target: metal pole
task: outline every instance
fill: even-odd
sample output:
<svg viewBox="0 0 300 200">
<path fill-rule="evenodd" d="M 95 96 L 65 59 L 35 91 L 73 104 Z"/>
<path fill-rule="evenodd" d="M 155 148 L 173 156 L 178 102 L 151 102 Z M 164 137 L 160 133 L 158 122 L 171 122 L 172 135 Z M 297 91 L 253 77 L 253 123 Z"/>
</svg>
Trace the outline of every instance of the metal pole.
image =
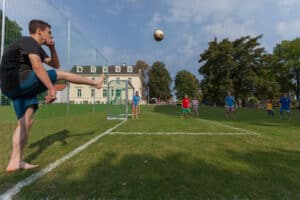
<svg viewBox="0 0 300 200">
<path fill-rule="evenodd" d="M 67 60 L 69 66 L 70 64 L 70 57 L 71 43 L 71 23 L 69 19 L 68 20 L 68 36 L 67 40 L 68 38 L 67 43 Z"/>
<path fill-rule="evenodd" d="M 95 112 L 95 101 L 96 91 L 97 90 L 93 89 L 93 112 Z"/>
<path fill-rule="evenodd" d="M 2 9 L 2 20 L 1 35 L 2 33 L 1 38 L 1 46 L 0 59 L 0 63 L 2 60 L 2 56 L 4 51 L 5 35 L 5 22 L 6 10 L 5 6 L 6 0 L 3 0 Z M 2 103 L 2 92 L 0 88 L 0 107 Z"/>
<path fill-rule="evenodd" d="M 5 36 L 5 22 L 6 10 L 5 6 L 6 0 L 3 0 L 2 9 L 2 22 L 1 35 L 2 33 L 1 38 L 1 59 L 2 61 L 2 57 L 4 50 L 4 46 L 5 40 L 4 42 Z"/>
<path fill-rule="evenodd" d="M 148 99 L 147 97 L 147 102 L 149 105 L 149 87 L 147 87 L 147 91 L 148 95 L 147 93 Z"/>
<path fill-rule="evenodd" d="M 128 102 L 129 104 L 128 99 L 128 82 L 130 81 L 126 80 L 126 98 L 125 102 L 126 106 L 125 107 L 126 119 L 128 119 Z"/>
<path fill-rule="evenodd" d="M 70 68 L 70 59 L 71 43 L 71 24 L 69 18 L 68 21 L 68 31 L 67 46 L 67 64 Z M 70 110 L 70 100 L 69 102 L 70 96 L 69 98 L 70 94 L 70 86 L 71 86 L 69 82 L 67 84 L 68 88 L 67 89 L 67 116 L 69 116 Z"/>
</svg>

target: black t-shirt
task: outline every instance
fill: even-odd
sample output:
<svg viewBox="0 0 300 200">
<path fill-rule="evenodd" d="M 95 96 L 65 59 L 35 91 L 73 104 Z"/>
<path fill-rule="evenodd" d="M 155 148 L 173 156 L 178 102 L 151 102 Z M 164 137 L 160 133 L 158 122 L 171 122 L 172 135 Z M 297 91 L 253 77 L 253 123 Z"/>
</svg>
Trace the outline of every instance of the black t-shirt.
<svg viewBox="0 0 300 200">
<path fill-rule="evenodd" d="M 5 93 L 19 88 L 20 83 L 25 79 L 26 79 L 27 75 L 32 69 L 31 63 L 28 56 L 30 54 L 35 54 L 40 57 L 42 61 L 49 56 L 46 53 L 36 40 L 31 37 L 22 37 L 21 39 L 10 45 L 6 48 L 3 54 L 0 70 L 1 90 Z"/>
</svg>

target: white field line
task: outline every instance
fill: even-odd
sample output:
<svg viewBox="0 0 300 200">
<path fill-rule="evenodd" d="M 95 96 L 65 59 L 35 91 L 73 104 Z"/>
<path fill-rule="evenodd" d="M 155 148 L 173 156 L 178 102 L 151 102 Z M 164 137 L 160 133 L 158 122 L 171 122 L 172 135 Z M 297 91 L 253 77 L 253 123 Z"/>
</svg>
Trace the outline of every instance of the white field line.
<svg viewBox="0 0 300 200">
<path fill-rule="evenodd" d="M 256 135 L 260 135 L 256 132 L 252 131 L 246 129 L 240 128 L 233 126 L 222 123 L 209 120 L 199 118 L 198 120 L 199 120 L 215 124 L 230 128 L 236 130 L 246 132 L 249 134 Z"/>
<path fill-rule="evenodd" d="M 109 135 L 195 135 L 193 136 L 200 135 L 253 135 L 252 133 L 244 132 L 110 132 Z"/>
<path fill-rule="evenodd" d="M 124 120 L 120 122 L 120 123 L 113 127 L 98 135 L 84 144 L 78 147 L 71 152 L 66 155 L 58 160 L 54 161 L 56 162 L 51 163 L 46 167 L 40 171 L 33 174 L 17 183 L 17 184 L 10 189 L 8 190 L 4 193 L 0 195 L 0 200 L 11 200 L 13 196 L 20 192 L 22 188 L 29 185 L 46 174 L 50 172 L 54 169 L 62 164 L 86 148 L 104 136 L 108 134 L 115 129 L 127 121 L 125 120 Z"/>
</svg>

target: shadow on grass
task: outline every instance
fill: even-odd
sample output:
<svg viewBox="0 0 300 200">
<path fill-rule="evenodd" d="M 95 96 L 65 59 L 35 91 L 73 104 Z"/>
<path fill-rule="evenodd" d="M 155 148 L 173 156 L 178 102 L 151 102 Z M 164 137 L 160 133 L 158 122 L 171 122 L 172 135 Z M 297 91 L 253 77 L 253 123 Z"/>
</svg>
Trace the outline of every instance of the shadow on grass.
<svg viewBox="0 0 300 200">
<path fill-rule="evenodd" d="M 98 162 L 94 162 L 94 165 L 86 169 L 80 169 L 80 166 L 75 166 L 69 163 L 68 168 L 61 170 L 51 177 L 46 179 L 31 187 L 25 189 L 20 194 L 19 199 L 93 199 L 141 199 L 148 200 L 171 199 L 190 199 L 281 199 L 300 199 L 300 170 L 299 166 L 300 160 L 299 152 L 293 151 L 269 150 L 271 151 L 254 151 L 245 153 L 230 151 L 225 152 L 226 158 L 232 160 L 232 162 L 221 163 L 212 161 L 208 161 L 198 158 L 190 158 L 190 154 L 180 153 L 170 154 L 164 158 L 158 158 L 148 154 L 129 154 L 124 156 L 119 160 L 118 155 L 113 153 L 107 153 L 104 158 L 97 157 Z M 248 168 L 238 167 L 228 167 L 233 163 L 238 163 Z"/>
<path fill-rule="evenodd" d="M 63 130 L 47 136 L 36 142 L 29 145 L 29 148 L 37 148 L 37 150 L 26 157 L 25 160 L 29 162 L 35 159 L 42 153 L 50 146 L 57 142 L 58 142 L 62 145 L 66 145 L 67 143 L 66 139 L 72 137 L 85 136 L 93 134 L 96 131 L 85 132 L 87 133 L 74 134 L 70 134 L 70 131 L 66 130 Z"/>
</svg>

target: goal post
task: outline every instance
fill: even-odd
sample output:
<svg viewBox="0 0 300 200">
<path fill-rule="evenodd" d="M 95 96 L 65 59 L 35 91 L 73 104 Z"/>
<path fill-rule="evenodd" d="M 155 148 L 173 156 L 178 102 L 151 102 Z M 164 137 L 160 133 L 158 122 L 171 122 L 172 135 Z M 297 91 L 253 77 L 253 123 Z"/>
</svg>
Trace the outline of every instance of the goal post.
<svg viewBox="0 0 300 200">
<path fill-rule="evenodd" d="M 127 80 L 112 80 L 108 82 L 107 109 L 107 119 L 111 120 L 114 119 L 120 119 L 118 120 L 126 119 L 131 115 L 132 109 L 132 99 L 134 95 L 134 88 L 132 84 Z"/>
</svg>

